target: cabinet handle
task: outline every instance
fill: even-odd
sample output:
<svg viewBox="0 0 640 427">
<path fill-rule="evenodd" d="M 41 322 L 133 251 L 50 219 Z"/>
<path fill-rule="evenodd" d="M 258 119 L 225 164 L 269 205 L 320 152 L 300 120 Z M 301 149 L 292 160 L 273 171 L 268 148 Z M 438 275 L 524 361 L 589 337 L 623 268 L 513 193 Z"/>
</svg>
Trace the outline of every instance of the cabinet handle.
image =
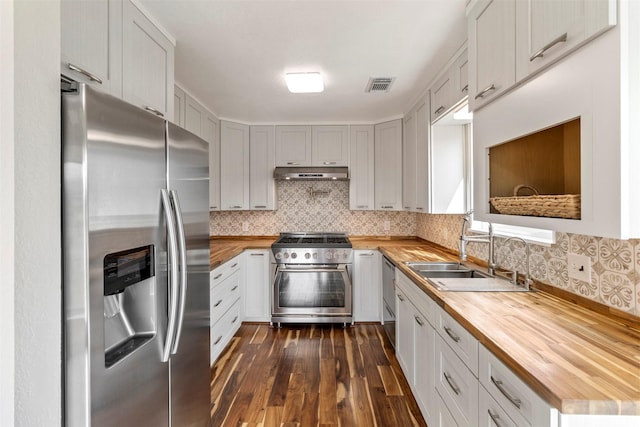
<svg viewBox="0 0 640 427">
<path fill-rule="evenodd" d="M 368 205 L 357 205 L 356 208 L 361 209 L 369 208 L 368 207 Z"/>
<path fill-rule="evenodd" d="M 251 253 L 250 256 L 257 256 L 261 257 L 265 255 L 262 253 Z"/>
<path fill-rule="evenodd" d="M 422 320 L 418 316 L 414 316 L 414 318 L 416 322 L 417 323 L 421 326 L 424 326 L 424 324 Z"/>
<path fill-rule="evenodd" d="M 254 208 L 257 209 L 266 209 L 266 205 L 255 205 Z"/>
<path fill-rule="evenodd" d="M 449 327 L 445 326 L 443 327 L 445 331 L 456 343 L 460 341 L 460 337 L 455 334 Z"/>
<path fill-rule="evenodd" d="M 385 308 L 389 314 L 393 317 L 394 317 L 394 314 L 389 307 L 385 304 Z"/>
<path fill-rule="evenodd" d="M 220 341 L 222 338 L 222 336 L 220 336 L 214 341 L 214 345 L 217 345 Z"/>
<path fill-rule="evenodd" d="M 409 208 L 410 210 L 410 206 L 405 206 L 404 209 L 408 210 Z"/>
<path fill-rule="evenodd" d="M 213 280 L 216 280 L 220 278 L 221 276 L 222 278 L 222 275 L 224 274 L 220 273 L 218 274 L 215 276 L 214 276 Z"/>
<path fill-rule="evenodd" d="M 424 208 L 422 207 L 416 207 L 417 210 L 424 210 Z"/>
<path fill-rule="evenodd" d="M 103 85 L 103 81 L 99 78 L 91 73 L 85 70 L 70 63 L 67 64 L 67 65 L 69 69 L 77 72 L 84 75 L 90 79 L 90 80 L 98 83 Z"/>
<path fill-rule="evenodd" d="M 489 92 L 495 90 L 495 86 L 496 85 L 492 84 L 486 88 L 476 95 L 474 99 L 477 99 L 482 98 Z"/>
<path fill-rule="evenodd" d="M 391 205 L 382 205 L 381 208 L 384 209 L 390 209 L 394 207 Z"/>
<path fill-rule="evenodd" d="M 551 48 L 557 44 L 562 42 L 566 42 L 568 34 L 566 32 L 555 39 L 554 39 L 546 45 L 536 52 L 530 57 L 530 62 L 532 62 L 536 59 L 544 56 L 544 53 Z"/>
<path fill-rule="evenodd" d="M 374 253 L 370 252 L 371 253 L 362 253 L 358 255 L 361 257 L 370 257 L 374 256 Z"/>
<path fill-rule="evenodd" d="M 397 295 L 399 300 L 402 302 L 403 302 L 405 301 L 403 296 L 399 294 Z"/>
<path fill-rule="evenodd" d="M 514 397 L 504 388 L 503 383 L 502 381 L 498 380 L 497 380 L 492 376 L 490 377 L 491 381 L 506 398 L 517 408 L 520 409 L 521 407 L 522 401 L 519 399 Z"/>
<path fill-rule="evenodd" d="M 489 408 L 488 411 L 488 415 L 489 415 L 492 422 L 498 427 L 502 427 L 502 424 L 498 421 L 500 417 L 499 416 L 498 414 L 494 414 Z"/>
<path fill-rule="evenodd" d="M 231 323 L 232 323 L 232 324 L 236 322 L 238 318 L 238 316 L 235 316 Z"/>
<path fill-rule="evenodd" d="M 214 305 L 214 307 L 217 307 L 224 301 L 221 299 L 217 301 Z"/>
<path fill-rule="evenodd" d="M 447 382 L 456 395 L 459 395 L 460 393 L 460 389 L 457 385 L 453 379 L 447 372 L 443 372 L 444 377 Z"/>
<path fill-rule="evenodd" d="M 462 93 L 464 93 L 468 92 L 468 87 L 469 87 L 467 83 L 461 90 Z"/>
<path fill-rule="evenodd" d="M 287 165 L 298 165 L 301 163 L 297 162 L 287 162 Z"/>
<path fill-rule="evenodd" d="M 164 117 L 164 114 L 160 111 L 152 107 L 148 106 L 143 106 L 144 109 L 160 117 Z"/>
<path fill-rule="evenodd" d="M 234 267 L 238 266 L 238 263 L 234 263 L 231 267 L 232 268 L 236 268 Z"/>
<path fill-rule="evenodd" d="M 238 285 L 235 285 L 231 290 L 231 291 L 235 291 L 238 287 Z"/>
<path fill-rule="evenodd" d="M 218 207 L 216 206 L 211 206 L 210 209 L 218 209 Z"/>
<path fill-rule="evenodd" d="M 338 162 L 333 161 L 331 162 L 326 162 L 326 161 L 322 163 L 325 165 L 334 165 Z"/>
<path fill-rule="evenodd" d="M 233 209 L 239 209 L 243 207 L 239 205 L 233 205 L 235 206 L 231 206 L 228 208 Z"/>
<path fill-rule="evenodd" d="M 444 106 L 440 106 L 439 108 L 435 110 L 434 114 L 437 115 L 441 114 L 445 109 L 445 107 Z"/>
</svg>

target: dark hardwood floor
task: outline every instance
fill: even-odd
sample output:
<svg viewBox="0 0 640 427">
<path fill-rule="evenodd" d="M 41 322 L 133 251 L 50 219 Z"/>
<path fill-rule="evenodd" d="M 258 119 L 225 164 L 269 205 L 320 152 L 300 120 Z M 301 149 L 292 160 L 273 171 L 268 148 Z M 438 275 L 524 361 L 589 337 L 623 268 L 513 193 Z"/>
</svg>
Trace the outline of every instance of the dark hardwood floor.
<svg viewBox="0 0 640 427">
<path fill-rule="evenodd" d="M 225 351 L 212 368 L 211 391 L 211 426 L 262 426 L 266 427 L 355 426 L 361 427 L 426 426 L 396 359 L 392 348 L 381 326 L 373 324 L 361 324 L 345 328 L 340 325 L 285 325 L 280 329 L 264 324 L 244 324 L 239 330 Z"/>
</svg>

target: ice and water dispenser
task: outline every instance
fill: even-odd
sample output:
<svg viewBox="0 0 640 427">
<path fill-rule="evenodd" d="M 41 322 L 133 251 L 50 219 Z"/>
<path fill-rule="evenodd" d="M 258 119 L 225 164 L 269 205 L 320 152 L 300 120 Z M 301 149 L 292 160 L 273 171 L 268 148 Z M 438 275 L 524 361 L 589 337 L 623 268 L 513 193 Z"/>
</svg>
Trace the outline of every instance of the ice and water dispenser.
<svg viewBox="0 0 640 427">
<path fill-rule="evenodd" d="M 105 350 L 105 366 L 109 368 L 151 339 L 155 336 L 156 320 L 156 302 L 154 260 L 154 245 L 150 245 L 108 254 L 104 257 L 103 277 L 104 281 L 104 328 Z"/>
</svg>

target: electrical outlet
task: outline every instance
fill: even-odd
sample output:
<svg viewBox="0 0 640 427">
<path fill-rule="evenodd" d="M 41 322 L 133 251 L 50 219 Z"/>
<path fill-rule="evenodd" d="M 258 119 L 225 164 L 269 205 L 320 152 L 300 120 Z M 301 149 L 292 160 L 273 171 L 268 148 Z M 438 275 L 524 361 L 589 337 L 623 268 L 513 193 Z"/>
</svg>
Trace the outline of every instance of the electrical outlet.
<svg viewBox="0 0 640 427">
<path fill-rule="evenodd" d="M 242 222 L 242 231 L 244 232 L 248 232 L 249 230 L 249 223 L 247 222 Z"/>
<path fill-rule="evenodd" d="M 385 222 L 384 220 L 384 231 L 390 231 L 390 221 L 386 220 Z"/>
<path fill-rule="evenodd" d="M 591 260 L 588 256 L 569 253 L 568 256 L 568 272 L 569 278 L 571 278 L 589 283 L 591 282 Z"/>
</svg>

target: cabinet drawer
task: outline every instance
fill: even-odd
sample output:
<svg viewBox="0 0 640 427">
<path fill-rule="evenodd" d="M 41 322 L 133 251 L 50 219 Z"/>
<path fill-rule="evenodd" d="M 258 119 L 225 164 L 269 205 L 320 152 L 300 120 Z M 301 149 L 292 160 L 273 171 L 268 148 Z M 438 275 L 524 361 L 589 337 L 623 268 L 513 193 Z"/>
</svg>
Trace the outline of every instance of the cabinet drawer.
<svg viewBox="0 0 640 427">
<path fill-rule="evenodd" d="M 213 288 L 217 286 L 229 276 L 234 272 L 240 269 L 240 256 L 238 256 L 223 264 L 210 272 L 210 288 L 213 292 Z"/>
<path fill-rule="evenodd" d="M 439 394 L 456 421 L 456 424 L 461 427 L 472 427 L 477 426 L 478 406 L 478 381 L 462 361 L 444 341 L 443 337 L 436 337 L 436 389 Z"/>
<path fill-rule="evenodd" d="M 436 325 L 436 306 L 434 301 L 414 284 L 411 280 L 398 270 L 396 270 L 396 279 L 397 287 L 409 298 L 412 303 L 427 320 L 432 326 Z"/>
<path fill-rule="evenodd" d="M 548 425 L 551 407 L 490 352 L 484 346 L 480 346 L 479 355 L 480 363 L 479 376 L 480 383 L 503 409 L 509 413 L 513 420 L 519 422 L 518 416 L 526 421 L 525 425 L 540 426 Z"/>
<path fill-rule="evenodd" d="M 241 323 L 240 318 L 240 302 L 236 301 L 229 309 L 210 329 L 210 342 L 211 350 L 210 355 L 212 364 L 216 360 L 228 343 L 238 329 Z"/>
<path fill-rule="evenodd" d="M 437 410 L 435 419 L 436 427 L 458 427 L 458 426 L 450 412 L 442 400 L 441 396 L 437 396 L 436 402 Z"/>
<path fill-rule="evenodd" d="M 476 377 L 478 374 L 478 341 L 463 327 L 459 323 L 443 310 L 439 308 L 438 313 L 438 325 L 436 329 L 445 342 L 452 348 L 455 353 L 465 364 Z"/>
<path fill-rule="evenodd" d="M 503 427 L 524 427 L 530 425 L 522 420 L 518 422 L 513 421 L 509 415 L 491 396 L 484 387 L 480 386 L 479 389 L 479 408 L 478 413 L 479 423 L 479 427 L 494 427 L 498 426 Z"/>
<path fill-rule="evenodd" d="M 235 270 L 228 276 L 217 286 L 211 291 L 210 302 L 210 306 L 211 324 L 216 323 L 219 318 L 227 311 L 232 304 L 240 298 L 241 289 L 240 284 L 240 274 L 238 270 Z"/>
</svg>

